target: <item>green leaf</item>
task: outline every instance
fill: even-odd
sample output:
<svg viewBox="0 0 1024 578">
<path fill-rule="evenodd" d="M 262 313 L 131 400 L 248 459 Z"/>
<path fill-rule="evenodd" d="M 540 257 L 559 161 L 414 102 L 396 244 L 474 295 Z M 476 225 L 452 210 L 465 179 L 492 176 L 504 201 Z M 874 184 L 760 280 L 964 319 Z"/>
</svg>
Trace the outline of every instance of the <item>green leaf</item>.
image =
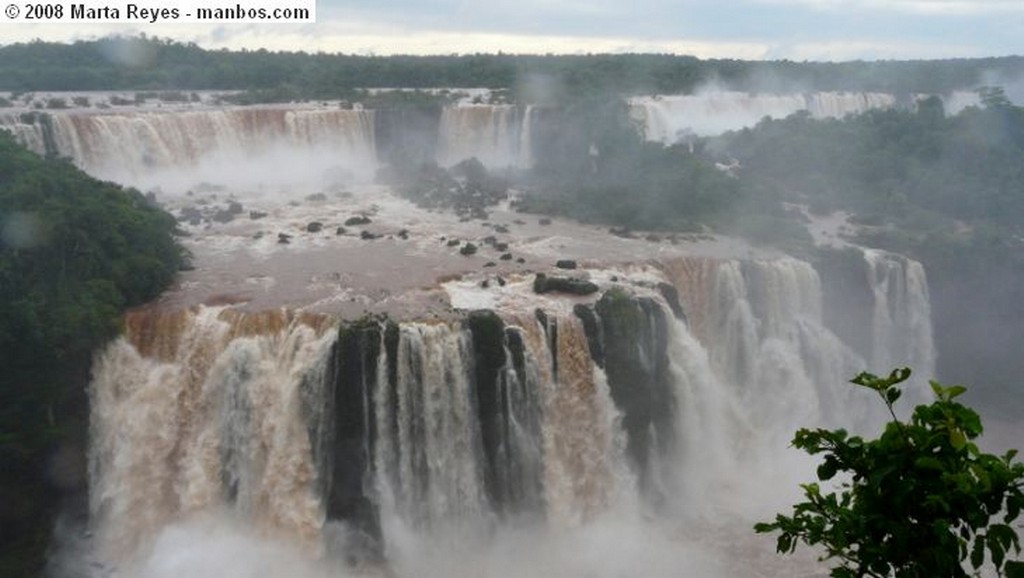
<svg viewBox="0 0 1024 578">
<path fill-rule="evenodd" d="M 967 442 L 966 436 L 964 434 L 960 429 L 951 429 L 949 433 L 949 437 L 950 443 L 956 450 L 960 450 L 964 448 Z"/>
<path fill-rule="evenodd" d="M 944 391 L 946 391 L 947 399 L 953 399 L 961 395 L 967 391 L 966 387 L 959 385 L 954 385 L 949 387 Z"/>
<path fill-rule="evenodd" d="M 971 551 L 970 560 L 972 567 L 976 569 L 980 567 L 984 562 L 985 555 L 984 542 L 981 538 L 975 540 Z"/>
<path fill-rule="evenodd" d="M 938 471 L 943 471 L 944 467 L 941 461 L 933 457 L 928 456 L 924 456 L 916 459 L 914 463 L 916 468 Z"/>
<path fill-rule="evenodd" d="M 817 469 L 817 475 L 820 481 L 825 481 L 834 477 L 838 469 L 838 464 L 835 459 L 827 458 Z"/>
<path fill-rule="evenodd" d="M 885 395 L 887 402 L 891 405 L 895 403 L 901 396 L 902 391 L 897 388 L 892 388 L 887 390 Z"/>
<path fill-rule="evenodd" d="M 1006 578 L 1024 578 L 1024 562 L 1018 561 L 1007 561 L 1003 569 Z"/>
</svg>

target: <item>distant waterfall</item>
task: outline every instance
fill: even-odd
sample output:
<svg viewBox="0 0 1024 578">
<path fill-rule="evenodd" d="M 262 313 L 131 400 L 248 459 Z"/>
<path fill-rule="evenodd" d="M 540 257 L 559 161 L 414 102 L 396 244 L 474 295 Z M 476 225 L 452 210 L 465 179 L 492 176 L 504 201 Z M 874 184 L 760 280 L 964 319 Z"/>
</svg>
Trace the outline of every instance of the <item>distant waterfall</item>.
<svg viewBox="0 0 1024 578">
<path fill-rule="evenodd" d="M 438 138 L 437 159 L 440 164 L 449 166 L 471 157 L 476 157 L 485 165 L 492 168 L 514 167 L 529 168 L 533 163 L 531 137 L 532 107 L 520 107 L 512 105 L 467 105 L 445 107 L 442 113 Z"/>
<path fill-rule="evenodd" d="M 883 93 L 859 93 L 833 92 L 774 94 L 764 93 L 752 94 L 743 92 L 720 91 L 689 95 L 666 95 L 631 99 L 632 114 L 643 126 L 647 140 L 666 143 L 685 142 L 688 135 L 709 136 L 753 126 L 765 117 L 783 118 L 799 111 L 807 111 L 813 118 L 837 118 L 878 108 L 891 108 L 897 103 L 894 95 Z"/>
<path fill-rule="evenodd" d="M 929 291 L 924 268 L 920 263 L 906 257 L 878 250 L 864 250 L 868 282 L 874 297 L 874 305 L 872 319 L 872 339 L 871 366 L 878 371 L 885 371 L 898 366 L 908 366 L 914 369 L 919 380 L 930 378 L 934 371 L 936 355 L 933 340 Z"/>
<path fill-rule="evenodd" d="M 27 146 L 40 153 L 50 153 L 71 158 L 80 167 L 91 174 L 129 184 L 148 185 L 153 174 L 185 169 L 200 170 L 205 166 L 219 165 L 221 172 L 265 171 L 265 165 L 301 154 L 306 167 L 318 167 L 322 172 L 338 166 L 347 170 L 371 174 L 376 165 L 373 112 L 364 110 L 308 109 L 273 107 L 239 107 L 212 110 L 108 112 L 53 112 L 10 115 L 0 120 L 0 128 L 11 130 Z"/>
</svg>

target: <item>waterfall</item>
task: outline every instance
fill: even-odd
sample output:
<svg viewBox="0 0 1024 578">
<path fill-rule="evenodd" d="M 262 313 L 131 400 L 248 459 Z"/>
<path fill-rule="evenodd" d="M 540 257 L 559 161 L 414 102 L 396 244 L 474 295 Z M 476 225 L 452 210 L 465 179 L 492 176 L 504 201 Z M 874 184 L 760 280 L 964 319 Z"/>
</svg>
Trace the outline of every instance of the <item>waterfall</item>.
<svg viewBox="0 0 1024 578">
<path fill-rule="evenodd" d="M 230 508 L 268 535 L 296 540 L 315 550 L 325 516 L 317 495 L 317 467 L 313 449 L 326 426 L 318 407 L 303 402 L 322 395 L 328 352 L 335 337 L 321 320 L 279 312 L 242 315 L 218 307 L 167 313 L 139 312 L 127 319 L 127 334 L 110 345 L 96 360 L 91 388 L 90 506 L 93 522 L 100 531 L 98 544 L 108 560 L 129 562 L 133 553 L 144 549 L 164 526 L 210 509 Z"/>
<path fill-rule="evenodd" d="M 49 152 L 71 158 L 80 168 L 98 177 L 138 186 L 158 186 L 163 183 L 155 175 L 192 171 L 215 182 L 225 173 L 240 174 L 252 171 L 265 178 L 274 174 L 266 166 L 280 166 L 283 158 L 301 155 L 305 167 L 322 172 L 341 170 L 366 176 L 371 175 L 376 165 L 373 112 L 364 110 L 310 109 L 275 107 L 241 107 L 210 110 L 108 112 L 51 112 L 0 117 L 0 126 L 12 131 L 25 145 L 39 153 Z"/>
<path fill-rule="evenodd" d="M 711 91 L 692 95 L 667 95 L 633 98 L 630 102 L 632 115 L 642 124 L 647 140 L 669 144 L 685 141 L 688 135 L 709 136 L 753 126 L 766 117 L 779 119 L 800 111 L 807 111 L 815 118 L 837 118 L 877 108 L 892 108 L 897 102 L 892 94 L 831 92 L 778 94 L 723 91 Z"/>
<path fill-rule="evenodd" d="M 930 301 L 927 280 L 923 266 L 918 262 L 902 256 L 878 250 L 864 249 L 864 255 L 868 284 L 873 295 L 871 369 L 876 372 L 886 372 L 895 367 L 911 367 L 915 371 L 917 390 L 912 402 L 920 402 L 928 396 L 925 380 L 932 376 L 935 368 L 935 351 L 932 331 Z"/>
<path fill-rule="evenodd" d="M 340 324 L 326 317 L 280 311 L 246 313 L 223 307 L 135 311 L 126 318 L 124 335 L 98 355 L 94 369 L 90 455 L 92 517 L 101 558 L 133 576 L 168 567 L 165 557 L 212 532 L 196 516 L 213 516 L 218 540 L 244 534 L 244 544 L 290 545 L 279 557 L 321 561 L 343 575 L 346 562 L 387 565 L 396 576 L 463 576 L 479 571 L 497 577 L 531 573 L 612 576 L 628 567 L 650 576 L 748 574 L 772 548 L 749 533 L 750 524 L 789 504 L 813 473 L 813 460 L 787 446 L 796 427 L 866 427 L 886 418 L 876 399 L 844 382 L 867 366 L 869 355 L 931 363 L 926 279 L 919 263 L 887 253 L 866 250 L 863 254 L 864 292 L 870 298 L 872 351 L 861 355 L 825 326 L 825 283 L 812 264 L 792 258 L 741 261 L 695 257 L 663 262 L 651 275 L 663 277 L 679 295 L 641 283 L 612 284 L 599 296 L 555 308 L 547 295 L 504 310 L 465 312 L 442 321 L 367 319 Z M 584 559 L 566 559 L 565 548 L 590 552 Z M 722 543 L 746 553 L 734 560 Z M 799 560 L 778 573 L 803 571 Z M 628 544 L 630 555 L 611 545 Z"/>
<path fill-rule="evenodd" d="M 492 168 L 519 167 L 528 168 L 532 163 L 532 147 L 530 140 L 531 107 L 524 109 L 513 105 L 487 105 L 468 104 L 445 107 L 441 116 L 438 139 L 437 160 L 441 165 L 449 166 L 471 157 L 476 157 L 485 165 Z"/>
</svg>

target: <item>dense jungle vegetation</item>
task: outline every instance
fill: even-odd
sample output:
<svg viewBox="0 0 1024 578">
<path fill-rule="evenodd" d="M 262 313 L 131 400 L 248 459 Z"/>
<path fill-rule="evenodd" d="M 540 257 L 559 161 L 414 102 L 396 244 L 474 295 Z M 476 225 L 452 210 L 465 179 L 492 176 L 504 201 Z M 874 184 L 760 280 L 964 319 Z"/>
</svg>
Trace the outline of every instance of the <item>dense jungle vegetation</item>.
<svg viewBox="0 0 1024 578">
<path fill-rule="evenodd" d="M 265 99 L 336 98 L 347 89 L 370 87 L 522 88 L 529 99 L 531 79 L 556 78 L 570 88 L 599 85 L 630 93 L 686 93 L 711 81 L 738 90 L 841 90 L 938 93 L 987 83 L 987 76 L 1018 76 L 1024 69 L 1023 57 L 905 61 L 818 63 L 782 61 L 703 60 L 688 56 L 645 54 L 601 55 L 532 55 L 488 54 L 434 56 L 372 56 L 295 52 L 205 50 L 198 46 L 142 36 L 81 41 L 65 44 L 40 41 L 0 46 L 0 90 L 17 91 L 95 90 L 259 90 Z"/>
<path fill-rule="evenodd" d="M 171 281 L 186 257 L 171 236 L 176 222 L 138 192 L 92 179 L 65 161 L 41 158 L 15 143 L 7 133 L 0 130 L 0 465 L 0 545 L 0 575 L 13 577 L 37 575 L 52 534 L 52 519 L 65 496 L 73 495 L 84 487 L 84 451 L 89 403 L 85 392 L 93 351 L 118 333 L 121 311 L 155 298 Z"/>
</svg>

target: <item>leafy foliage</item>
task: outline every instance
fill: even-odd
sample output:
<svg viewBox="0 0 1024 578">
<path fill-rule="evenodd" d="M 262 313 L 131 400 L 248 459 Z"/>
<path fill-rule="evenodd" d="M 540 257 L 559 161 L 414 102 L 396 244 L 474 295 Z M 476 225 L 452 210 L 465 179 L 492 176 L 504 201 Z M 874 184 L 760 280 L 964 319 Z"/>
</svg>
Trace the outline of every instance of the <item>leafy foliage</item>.
<svg viewBox="0 0 1024 578">
<path fill-rule="evenodd" d="M 977 572 L 988 561 L 998 574 L 1014 578 L 1024 577 L 1024 563 L 1008 558 L 1020 554 L 1020 539 L 1012 525 L 1024 508 L 1024 465 L 1015 459 L 1016 449 L 999 456 L 981 452 L 974 441 L 984 431 L 978 413 L 956 401 L 967 388 L 930 382 L 936 398 L 933 403 L 916 407 L 908 423 L 896 419 L 892 406 L 902 395 L 897 385 L 911 376 L 909 368 L 895 370 L 886 378 L 862 372 L 852 382 L 876 392 L 893 416 L 878 439 L 866 440 L 842 430 L 802 429 L 797 432 L 792 444 L 808 453 L 825 457 L 816 470 L 819 481 L 839 480 L 836 492 L 829 492 L 816 482 L 802 485 L 806 501 L 796 504 L 792 516 L 778 515 L 774 522 L 756 524 L 756 532 L 780 532 L 776 546 L 780 553 L 791 553 L 800 542 L 824 548 L 826 558 L 837 562 L 830 575 L 836 578 L 873 577 L 966 577 L 965 562 Z"/>
<path fill-rule="evenodd" d="M 53 455 L 68 444 L 83 446 L 87 403 L 84 392 L 93 350 L 116 334 L 120 312 L 126 307 L 143 303 L 157 296 L 170 282 L 185 258 L 172 236 L 176 222 L 137 192 L 94 180 L 62 160 L 41 158 L 16 144 L 8 133 L 0 131 L 0 400 L 0 495 L 17 506 L 0 510 L 0 576 L 33 575 L 50 536 L 50 517 L 62 489 L 72 489 L 80 481 L 52 476 L 47 468 Z"/>
<path fill-rule="evenodd" d="M 296 52 L 204 50 L 200 46 L 141 36 L 108 38 L 64 44 L 38 41 L 0 46 L 0 89 L 30 91 L 83 90 L 254 90 L 248 98 L 285 101 L 297 98 L 326 98 L 352 87 L 480 87 L 517 89 L 525 99 L 547 90 L 532 85 L 537 78 L 561 79 L 570 93 L 583 85 L 599 85 L 632 92 L 685 93 L 710 82 L 741 91 L 778 90 L 788 86 L 800 86 L 807 90 L 861 90 L 903 93 L 943 93 L 979 84 L 986 74 L 1013 79 L 1024 69 L 1024 57 L 890 62 L 802 63 L 783 61 L 700 60 L 694 57 L 662 54 L 580 55 L 543 55 L 479 54 L 435 56 L 367 56 Z"/>
</svg>

